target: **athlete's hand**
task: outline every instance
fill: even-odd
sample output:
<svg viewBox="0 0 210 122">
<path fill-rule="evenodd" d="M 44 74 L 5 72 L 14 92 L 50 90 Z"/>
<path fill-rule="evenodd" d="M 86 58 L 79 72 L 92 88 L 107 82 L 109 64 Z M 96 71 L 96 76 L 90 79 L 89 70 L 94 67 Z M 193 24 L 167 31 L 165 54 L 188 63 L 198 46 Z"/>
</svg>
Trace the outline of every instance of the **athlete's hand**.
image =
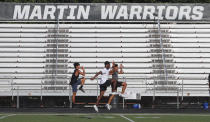
<svg viewBox="0 0 210 122">
<path fill-rule="evenodd" d="M 120 63 L 120 69 L 124 68 L 123 67 L 122 63 L 121 65 Z"/>
<path fill-rule="evenodd" d="M 94 80 L 96 78 L 92 77 L 91 80 Z"/>
<path fill-rule="evenodd" d="M 115 63 L 113 59 L 112 64 L 113 66 Z"/>
</svg>

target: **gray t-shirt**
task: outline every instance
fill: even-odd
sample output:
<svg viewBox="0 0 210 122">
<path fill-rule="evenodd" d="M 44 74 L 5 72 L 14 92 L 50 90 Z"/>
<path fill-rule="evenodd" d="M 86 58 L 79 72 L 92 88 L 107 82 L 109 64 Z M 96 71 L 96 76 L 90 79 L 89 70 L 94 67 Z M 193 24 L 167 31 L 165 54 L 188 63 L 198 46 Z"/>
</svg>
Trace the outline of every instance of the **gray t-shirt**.
<svg viewBox="0 0 210 122">
<path fill-rule="evenodd" d="M 118 81 L 118 71 L 115 71 L 112 75 L 112 79 Z"/>
</svg>

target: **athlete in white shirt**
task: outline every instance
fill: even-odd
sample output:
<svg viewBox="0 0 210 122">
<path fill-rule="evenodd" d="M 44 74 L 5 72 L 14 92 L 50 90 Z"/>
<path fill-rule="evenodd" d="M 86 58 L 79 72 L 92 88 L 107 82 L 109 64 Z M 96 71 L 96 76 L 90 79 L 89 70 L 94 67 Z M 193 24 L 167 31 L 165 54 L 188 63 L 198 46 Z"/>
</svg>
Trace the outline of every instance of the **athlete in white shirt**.
<svg viewBox="0 0 210 122">
<path fill-rule="evenodd" d="M 101 74 L 100 85 L 100 95 L 97 99 L 96 105 L 94 105 L 94 109 L 98 112 L 98 107 L 97 107 L 101 98 L 103 97 L 106 90 L 107 90 L 107 86 L 108 88 L 111 84 L 115 86 L 116 86 L 116 82 L 110 79 L 109 80 L 109 75 L 112 75 L 112 71 L 113 72 L 111 68 L 110 70 L 110 62 L 107 61 L 103 64 L 105 64 L 105 68 L 98 72 L 98 74 L 97 72 L 95 76 L 90 79 L 93 80 L 97 77 L 97 76 Z M 106 104 L 107 109 L 110 110 L 111 108 L 109 104 Z M 114 65 L 114 62 L 113 63 Z"/>
</svg>

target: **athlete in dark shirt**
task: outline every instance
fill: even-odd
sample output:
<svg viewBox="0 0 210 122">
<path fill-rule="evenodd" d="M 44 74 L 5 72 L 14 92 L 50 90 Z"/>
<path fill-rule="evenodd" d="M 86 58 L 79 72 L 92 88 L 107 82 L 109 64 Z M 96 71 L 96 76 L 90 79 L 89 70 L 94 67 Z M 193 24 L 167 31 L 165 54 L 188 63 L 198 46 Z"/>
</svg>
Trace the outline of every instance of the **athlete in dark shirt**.
<svg viewBox="0 0 210 122">
<path fill-rule="evenodd" d="M 85 92 L 83 88 L 83 86 L 85 82 L 85 77 L 84 79 L 85 75 L 85 71 L 84 67 L 81 67 L 82 71 L 81 73 L 80 68 L 80 64 L 78 63 L 74 63 L 74 67 L 75 69 L 72 75 L 70 84 L 72 87 L 73 94 L 72 98 L 72 102 L 75 103 L 75 98 L 77 91 L 77 86 L 80 85 L 79 90 L 80 90 L 84 93 Z M 79 78 L 80 73 L 83 77 L 84 78 Z"/>
</svg>

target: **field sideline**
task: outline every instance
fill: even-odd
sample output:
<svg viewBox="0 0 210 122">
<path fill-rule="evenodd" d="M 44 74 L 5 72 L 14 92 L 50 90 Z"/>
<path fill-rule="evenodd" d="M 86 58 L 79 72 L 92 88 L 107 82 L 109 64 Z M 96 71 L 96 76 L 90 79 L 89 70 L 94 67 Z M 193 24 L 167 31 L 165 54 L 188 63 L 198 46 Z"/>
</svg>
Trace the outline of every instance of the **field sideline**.
<svg viewBox="0 0 210 122">
<path fill-rule="evenodd" d="M 135 114 L 123 114 L 109 113 L 105 114 L 101 113 L 81 114 L 77 114 L 59 113 L 20 113 L 12 113 L 6 114 L 8 113 L 3 113 L 1 114 L 0 115 L 0 122 L 111 122 L 109 121 L 118 122 L 209 122 L 210 118 L 210 114 L 163 114 L 155 113 L 149 114 L 151 113 Z"/>
</svg>

